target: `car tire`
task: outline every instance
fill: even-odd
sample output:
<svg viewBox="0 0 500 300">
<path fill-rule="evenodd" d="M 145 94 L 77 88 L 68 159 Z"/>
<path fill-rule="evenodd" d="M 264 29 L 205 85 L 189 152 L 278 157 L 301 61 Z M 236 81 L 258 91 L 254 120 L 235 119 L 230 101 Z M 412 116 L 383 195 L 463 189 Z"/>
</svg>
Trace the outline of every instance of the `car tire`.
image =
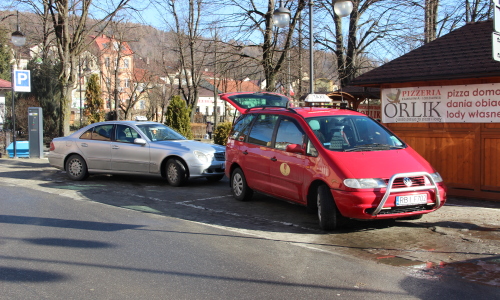
<svg viewBox="0 0 500 300">
<path fill-rule="evenodd" d="M 185 183 L 187 179 L 187 175 L 185 167 L 180 160 L 176 159 L 169 159 L 166 164 L 166 172 L 165 172 L 168 183 L 172 186 L 177 187 L 181 186 Z"/>
<path fill-rule="evenodd" d="M 323 230 L 329 231 L 341 228 L 346 225 L 348 219 L 340 214 L 334 200 L 329 187 L 323 184 L 318 187 L 317 192 L 317 210 L 319 225 Z"/>
<path fill-rule="evenodd" d="M 253 190 L 248 187 L 245 176 L 243 172 L 240 168 L 236 168 L 231 174 L 231 181 L 230 179 L 232 193 L 235 199 L 241 201 L 250 201 L 253 195 Z"/>
<path fill-rule="evenodd" d="M 80 181 L 86 179 L 88 176 L 88 171 L 86 163 L 84 159 L 79 155 L 72 155 L 67 159 L 65 167 L 66 173 L 70 179 L 76 181 Z"/>
<path fill-rule="evenodd" d="M 211 182 L 217 182 L 221 180 L 223 180 L 221 179 L 225 176 L 223 175 L 219 175 L 215 176 L 207 176 L 206 179 Z"/>
</svg>

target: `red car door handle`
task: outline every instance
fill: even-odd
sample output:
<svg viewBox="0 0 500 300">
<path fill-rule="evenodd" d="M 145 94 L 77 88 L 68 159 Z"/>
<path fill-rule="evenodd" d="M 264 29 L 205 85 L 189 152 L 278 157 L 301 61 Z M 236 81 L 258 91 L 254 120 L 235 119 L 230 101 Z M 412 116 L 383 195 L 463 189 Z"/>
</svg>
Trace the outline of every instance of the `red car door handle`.
<svg viewBox="0 0 500 300">
<path fill-rule="evenodd" d="M 244 155 L 247 155 L 248 153 L 246 150 L 242 152 Z"/>
<path fill-rule="evenodd" d="M 271 161 L 277 161 L 277 159 L 278 158 L 275 157 L 271 158 Z"/>
</svg>

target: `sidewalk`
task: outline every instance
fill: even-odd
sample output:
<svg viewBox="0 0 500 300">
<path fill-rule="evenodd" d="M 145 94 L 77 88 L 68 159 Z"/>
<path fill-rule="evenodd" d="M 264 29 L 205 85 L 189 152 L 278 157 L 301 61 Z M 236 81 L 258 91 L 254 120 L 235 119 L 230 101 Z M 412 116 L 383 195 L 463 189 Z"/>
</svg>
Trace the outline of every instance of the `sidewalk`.
<svg viewBox="0 0 500 300">
<path fill-rule="evenodd" d="M 494 218 L 490 221 L 495 222 L 500 226 L 500 192 L 499 194 L 499 201 L 487 200 L 461 197 L 449 196 L 445 205 L 446 206 L 477 208 L 493 209 L 498 214 L 493 216 Z M 0 159 L 0 171 L 1 173 L 3 168 L 9 168 L 9 166 L 14 166 L 20 164 L 28 163 L 35 168 L 40 167 L 50 167 L 47 157 L 49 151 L 44 151 L 44 158 L 18 158 L 16 159 L 10 158 L 5 153 Z M 481 223 L 488 221 L 471 212 L 469 216 L 464 216 L 471 220 L 475 220 L 477 223 Z M 199 139 L 199 141 L 213 144 L 213 140 L 203 139 Z"/>
</svg>

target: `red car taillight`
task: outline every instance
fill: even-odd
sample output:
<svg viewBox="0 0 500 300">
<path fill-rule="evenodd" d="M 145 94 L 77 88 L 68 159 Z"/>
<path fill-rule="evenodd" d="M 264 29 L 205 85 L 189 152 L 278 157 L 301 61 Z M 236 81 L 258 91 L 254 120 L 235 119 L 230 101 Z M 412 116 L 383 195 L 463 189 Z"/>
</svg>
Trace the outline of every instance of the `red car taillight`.
<svg viewBox="0 0 500 300">
<path fill-rule="evenodd" d="M 54 151 L 55 150 L 55 146 L 53 142 L 51 142 L 50 145 L 49 151 Z"/>
</svg>

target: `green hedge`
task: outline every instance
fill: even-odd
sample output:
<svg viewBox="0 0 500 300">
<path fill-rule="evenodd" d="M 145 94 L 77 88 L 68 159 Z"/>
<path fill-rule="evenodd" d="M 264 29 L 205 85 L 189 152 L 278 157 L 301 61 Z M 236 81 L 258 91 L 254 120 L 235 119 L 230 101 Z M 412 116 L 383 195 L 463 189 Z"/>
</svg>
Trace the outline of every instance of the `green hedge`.
<svg viewBox="0 0 500 300">
<path fill-rule="evenodd" d="M 224 122 L 218 124 L 213 134 L 214 136 L 214 143 L 216 144 L 223 145 L 225 146 L 227 142 L 228 137 L 232 127 L 232 123 L 230 122 Z"/>
</svg>

